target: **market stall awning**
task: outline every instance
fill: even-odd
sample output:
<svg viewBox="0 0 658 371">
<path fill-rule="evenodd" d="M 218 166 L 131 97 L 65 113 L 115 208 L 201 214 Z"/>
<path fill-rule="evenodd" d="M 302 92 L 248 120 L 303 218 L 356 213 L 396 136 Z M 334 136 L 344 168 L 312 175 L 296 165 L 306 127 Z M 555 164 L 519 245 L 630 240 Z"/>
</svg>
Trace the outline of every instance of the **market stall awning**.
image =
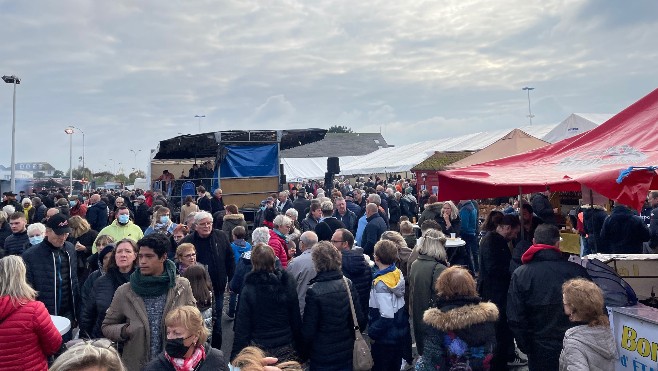
<svg viewBox="0 0 658 371">
<path fill-rule="evenodd" d="M 507 196 L 519 193 L 520 187 L 524 193 L 542 191 L 549 185 L 553 191 L 580 191 L 582 184 L 609 198 L 634 207 L 639 208 L 646 198 L 648 190 L 658 186 L 658 178 L 653 170 L 633 171 L 620 183 L 616 182 L 621 170 L 634 166 L 658 166 L 658 125 L 658 88 L 652 92 L 599 126 L 587 132 L 529 152 L 464 168 L 439 172 L 439 198 L 444 199 L 462 199 Z"/>
</svg>

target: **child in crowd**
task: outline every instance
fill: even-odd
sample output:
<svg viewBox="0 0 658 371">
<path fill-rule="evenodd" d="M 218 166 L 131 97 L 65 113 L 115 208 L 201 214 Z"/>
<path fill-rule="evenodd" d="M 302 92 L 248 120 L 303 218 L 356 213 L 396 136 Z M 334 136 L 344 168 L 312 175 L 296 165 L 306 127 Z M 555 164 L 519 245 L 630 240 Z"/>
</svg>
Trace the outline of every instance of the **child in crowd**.
<svg viewBox="0 0 658 371">
<path fill-rule="evenodd" d="M 417 241 L 415 232 L 413 228 L 413 224 L 407 220 L 400 222 L 400 232 L 404 239 L 408 247 L 413 250 L 416 245 Z"/>
<path fill-rule="evenodd" d="M 379 240 L 374 247 L 374 261 L 378 269 L 375 273 L 369 300 L 369 316 L 368 335 L 373 340 L 372 349 L 372 355 L 374 363 L 373 371 L 386 370 L 399 371 L 402 363 L 404 340 L 410 330 L 409 319 L 404 307 L 405 280 L 400 270 L 395 266 L 398 256 L 398 249 L 394 242 L 387 240 Z"/>
<path fill-rule="evenodd" d="M 242 226 L 236 226 L 232 231 L 232 237 L 233 241 L 231 244 L 233 251 L 235 260 L 237 265 L 242 255 L 243 254 L 248 251 L 251 251 L 252 247 L 250 243 L 246 242 L 246 229 Z M 237 301 L 238 293 L 231 291 L 230 296 L 228 309 L 227 316 L 232 319 L 234 318 L 236 310 Z"/>
</svg>

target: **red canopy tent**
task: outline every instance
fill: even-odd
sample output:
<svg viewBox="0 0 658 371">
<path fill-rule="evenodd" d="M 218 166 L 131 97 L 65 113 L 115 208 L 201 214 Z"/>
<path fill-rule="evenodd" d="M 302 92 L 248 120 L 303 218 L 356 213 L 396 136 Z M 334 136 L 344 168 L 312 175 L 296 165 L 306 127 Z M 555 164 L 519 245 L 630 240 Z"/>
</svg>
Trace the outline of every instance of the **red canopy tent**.
<svg viewBox="0 0 658 371">
<path fill-rule="evenodd" d="M 463 199 L 507 196 L 542 191 L 548 186 L 554 191 L 581 191 L 581 184 L 609 198 L 639 209 L 645 200 L 648 190 L 658 188 L 658 177 L 653 169 L 630 172 L 620 183 L 616 183 L 621 171 L 631 167 L 650 167 L 658 164 L 658 88 L 616 115 L 598 127 L 587 132 L 535 150 L 509 157 L 459 169 L 439 172 L 439 199 Z"/>
</svg>

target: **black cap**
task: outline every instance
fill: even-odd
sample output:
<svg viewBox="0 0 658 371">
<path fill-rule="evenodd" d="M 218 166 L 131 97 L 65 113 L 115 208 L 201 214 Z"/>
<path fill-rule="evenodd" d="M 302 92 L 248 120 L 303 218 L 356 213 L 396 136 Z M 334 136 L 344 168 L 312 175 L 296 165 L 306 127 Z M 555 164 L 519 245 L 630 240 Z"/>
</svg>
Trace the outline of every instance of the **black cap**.
<svg viewBox="0 0 658 371">
<path fill-rule="evenodd" d="M 6 191 L 8 192 L 4 192 L 3 195 L 6 196 L 16 196 L 16 194 L 11 191 Z"/>
<path fill-rule="evenodd" d="M 69 226 L 68 219 L 63 215 L 58 213 L 50 217 L 46 223 L 46 227 L 52 229 L 55 234 L 60 235 L 67 233 L 70 233 L 71 230 Z"/>
</svg>

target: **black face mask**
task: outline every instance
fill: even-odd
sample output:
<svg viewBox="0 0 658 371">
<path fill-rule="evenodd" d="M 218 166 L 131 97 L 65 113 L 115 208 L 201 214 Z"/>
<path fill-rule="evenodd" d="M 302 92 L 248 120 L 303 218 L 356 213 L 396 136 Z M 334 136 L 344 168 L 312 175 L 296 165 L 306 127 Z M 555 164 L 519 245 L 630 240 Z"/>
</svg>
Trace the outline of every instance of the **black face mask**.
<svg viewBox="0 0 658 371">
<path fill-rule="evenodd" d="M 170 357 L 175 358 L 183 359 L 190 347 L 195 345 L 185 346 L 183 341 L 194 335 L 191 335 L 186 338 L 167 339 L 165 346 L 165 351 Z"/>
</svg>

